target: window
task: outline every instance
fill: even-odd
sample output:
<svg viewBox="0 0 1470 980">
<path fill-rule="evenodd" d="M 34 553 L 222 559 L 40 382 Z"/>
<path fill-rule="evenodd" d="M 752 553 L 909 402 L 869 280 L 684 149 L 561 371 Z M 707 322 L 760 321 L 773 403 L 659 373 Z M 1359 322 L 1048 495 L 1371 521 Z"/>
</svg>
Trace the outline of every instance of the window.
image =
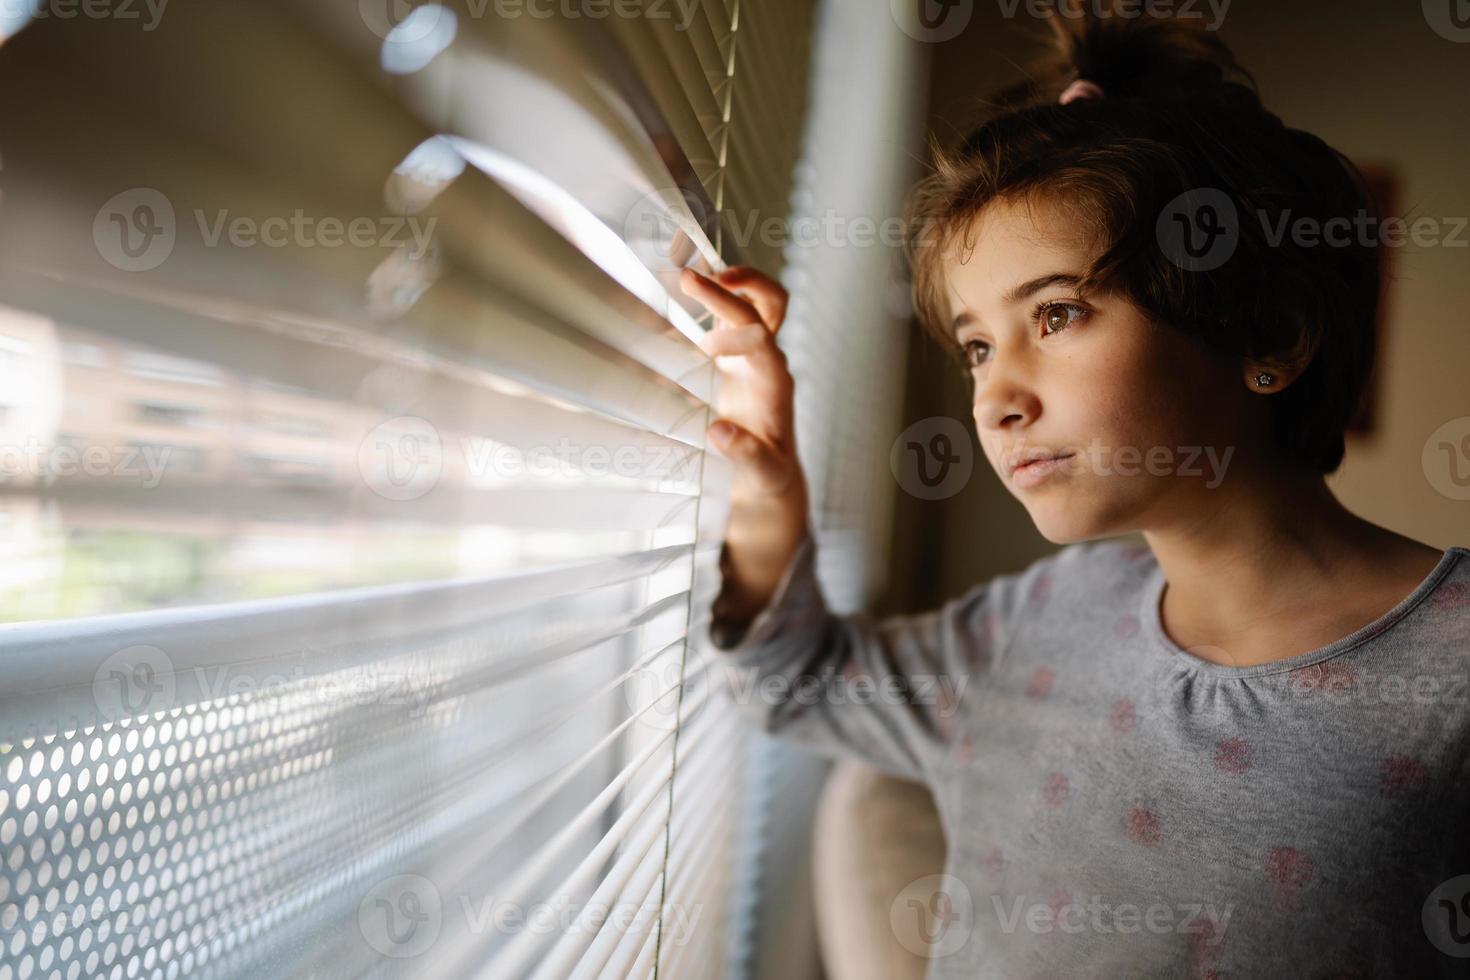
<svg viewBox="0 0 1470 980">
<path fill-rule="evenodd" d="M 407 967 L 417 975 L 687 976 L 714 971 L 730 950 L 746 734 L 688 649 L 704 633 L 714 592 L 728 467 L 702 445 L 717 378 L 697 346 L 698 311 L 671 287 L 681 266 L 747 260 L 778 272 L 781 248 L 739 236 L 738 213 L 785 214 L 802 125 L 811 7 L 798 1 L 714 2 L 686 8 L 649 3 L 638 17 L 530 19 L 473 6 L 419 5 L 400 23 L 374 25 L 369 3 L 262 3 L 171 6 L 155 32 L 120 19 L 38 19 L 0 47 L 3 90 L 28 94 L 0 106 L 6 221 L 0 225 L 0 273 L 8 321 L 28 323 L 31 385 L 13 411 L 36 438 L 23 492 L 7 499 L 6 547 L 25 574 L 0 577 L 0 651 L 10 668 L 0 690 L 0 883 L 25 921 L 6 934 L 19 973 L 352 975 Z"/>
</svg>

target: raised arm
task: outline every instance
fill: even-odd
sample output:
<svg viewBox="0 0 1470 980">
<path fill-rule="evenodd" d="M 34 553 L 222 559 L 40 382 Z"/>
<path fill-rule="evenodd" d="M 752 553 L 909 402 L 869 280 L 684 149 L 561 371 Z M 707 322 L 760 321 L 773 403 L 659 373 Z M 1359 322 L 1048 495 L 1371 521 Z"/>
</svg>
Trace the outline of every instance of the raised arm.
<svg viewBox="0 0 1470 980">
<path fill-rule="evenodd" d="M 795 451 L 794 382 L 776 340 L 788 299 L 779 284 L 755 270 L 737 266 L 709 280 L 686 270 L 683 287 L 716 314 L 717 324 L 700 342 L 724 373 L 719 414 L 734 435 L 722 444 L 711 427 L 711 442 L 733 463 L 732 512 L 720 560 L 724 586 L 714 605 L 709 637 L 734 699 L 766 730 L 829 755 L 853 755 L 895 774 L 921 779 L 965 749 L 960 728 L 967 691 L 982 678 L 1002 640 L 1008 611 L 1017 605 L 1018 576 L 1001 577 L 927 613 L 875 621 L 865 614 L 835 615 L 829 610 L 815 576 L 817 545 L 808 520 L 808 493 Z"/>
</svg>

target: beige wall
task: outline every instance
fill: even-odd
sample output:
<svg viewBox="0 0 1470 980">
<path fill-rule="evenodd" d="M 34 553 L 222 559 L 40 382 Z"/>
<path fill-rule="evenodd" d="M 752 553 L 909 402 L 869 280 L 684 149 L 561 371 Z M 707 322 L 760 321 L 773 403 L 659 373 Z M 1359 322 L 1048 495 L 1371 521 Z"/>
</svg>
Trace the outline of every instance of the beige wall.
<svg viewBox="0 0 1470 980">
<path fill-rule="evenodd" d="M 1470 115 L 1464 101 L 1470 78 L 1470 44 L 1456 44 L 1431 31 L 1416 2 L 1362 2 L 1234 0 L 1221 32 L 1257 80 L 1266 104 L 1292 125 L 1313 131 L 1360 163 L 1387 165 L 1399 176 L 1400 209 L 1410 216 L 1470 217 Z M 1470 502 L 1452 500 L 1433 489 L 1421 459 L 1428 436 L 1444 422 L 1470 414 L 1470 248 L 1408 246 L 1394 249 L 1394 279 L 1387 296 L 1386 338 L 1381 354 L 1377 430 L 1371 437 L 1350 439 L 1346 462 L 1329 481 L 1348 507 L 1370 519 L 1439 548 L 1470 544 Z M 975 445 L 976 473 L 964 492 L 945 501 L 925 502 L 900 494 L 895 526 L 894 567 L 914 574 L 895 575 L 878 611 L 921 610 L 996 574 L 1015 569 L 1056 548 L 1037 533 L 1023 507 L 1006 492 Z M 982 95 L 1017 77 L 1012 65 L 1026 62 L 1040 26 L 1024 17 L 1003 21 L 998 0 L 976 0 L 974 20 L 956 40 L 934 45 L 930 128 L 949 144 L 977 118 Z M 945 413 L 972 425 L 963 381 L 914 328 L 906 422 Z"/>
</svg>

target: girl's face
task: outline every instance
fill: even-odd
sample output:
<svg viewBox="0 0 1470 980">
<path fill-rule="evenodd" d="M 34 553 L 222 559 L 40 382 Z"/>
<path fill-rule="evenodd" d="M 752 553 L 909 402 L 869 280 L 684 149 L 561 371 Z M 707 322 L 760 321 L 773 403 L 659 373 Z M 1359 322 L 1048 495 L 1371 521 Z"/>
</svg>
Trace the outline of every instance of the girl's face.
<svg viewBox="0 0 1470 980">
<path fill-rule="evenodd" d="M 987 206 L 971 229 L 974 251 L 963 257 L 960 235 L 944 260 L 945 278 L 954 332 L 973 380 L 973 416 L 984 452 L 1008 489 L 1022 502 L 1045 538 L 1060 544 L 1187 523 L 1223 505 L 1227 483 L 1254 454 L 1239 451 L 1242 443 L 1256 445 L 1266 421 L 1260 401 L 1246 390 L 1244 365 L 1146 317 L 1130 300 L 1118 295 L 1078 295 L 1076 284 L 1094 256 L 1087 230 L 1063 209 L 1037 199 L 1029 210 L 1024 203 L 998 199 Z M 1071 454 L 1058 463 L 1011 470 L 1018 456 L 1037 452 Z"/>
</svg>

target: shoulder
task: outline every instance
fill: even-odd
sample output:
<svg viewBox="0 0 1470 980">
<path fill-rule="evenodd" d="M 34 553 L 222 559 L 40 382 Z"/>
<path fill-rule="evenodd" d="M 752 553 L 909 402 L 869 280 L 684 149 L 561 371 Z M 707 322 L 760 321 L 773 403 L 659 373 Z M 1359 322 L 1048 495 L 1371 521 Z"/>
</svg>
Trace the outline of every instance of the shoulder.
<svg viewBox="0 0 1470 980">
<path fill-rule="evenodd" d="M 1097 615 L 1111 622 L 1119 610 L 1134 610 L 1158 565 L 1147 546 L 1131 538 L 1116 538 L 1067 544 L 1019 569 L 976 585 L 944 604 L 943 616 L 964 621 L 984 617 L 990 629 L 1013 633 L 1023 624 L 1030 629 L 1045 629 L 1050 625 L 1074 631 L 1090 616 Z"/>
<path fill-rule="evenodd" d="M 1111 538 L 1070 544 L 1030 564 L 1021 574 L 1028 600 L 1039 602 L 1056 595 L 1074 600 L 1090 597 L 1107 597 L 1116 599 L 1127 593 L 1134 593 L 1145 584 L 1157 568 L 1157 562 L 1147 545 L 1132 538 Z"/>
</svg>

